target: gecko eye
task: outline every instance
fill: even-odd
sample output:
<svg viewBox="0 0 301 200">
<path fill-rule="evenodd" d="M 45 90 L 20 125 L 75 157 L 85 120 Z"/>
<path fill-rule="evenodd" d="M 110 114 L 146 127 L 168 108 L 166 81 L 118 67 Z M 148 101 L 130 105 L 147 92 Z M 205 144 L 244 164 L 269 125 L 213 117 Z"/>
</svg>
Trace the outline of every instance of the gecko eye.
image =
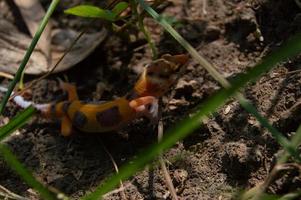
<svg viewBox="0 0 301 200">
<path fill-rule="evenodd" d="M 166 79 L 170 78 L 169 77 L 169 75 L 167 74 L 159 74 L 159 78 Z"/>
<path fill-rule="evenodd" d="M 148 76 L 152 76 L 151 77 L 155 75 L 155 73 L 151 71 L 147 73 Z"/>
</svg>

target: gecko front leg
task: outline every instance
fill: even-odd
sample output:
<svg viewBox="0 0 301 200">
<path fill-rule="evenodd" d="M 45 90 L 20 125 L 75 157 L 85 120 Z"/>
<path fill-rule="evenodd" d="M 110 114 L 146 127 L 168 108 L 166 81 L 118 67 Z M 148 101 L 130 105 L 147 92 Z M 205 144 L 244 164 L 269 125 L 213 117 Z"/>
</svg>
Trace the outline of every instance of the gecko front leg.
<svg viewBox="0 0 301 200">
<path fill-rule="evenodd" d="M 58 106 L 57 106 L 60 111 L 62 117 L 61 118 L 61 134 L 66 137 L 71 135 L 73 131 L 73 127 L 72 122 L 69 117 L 66 113 L 70 104 L 70 102 L 77 100 L 78 100 L 78 95 L 75 86 L 69 83 L 64 82 L 60 80 L 60 85 L 61 89 L 67 92 L 68 96 L 68 102 L 63 102 L 59 103 L 62 105 Z"/>
<path fill-rule="evenodd" d="M 59 80 L 60 87 L 62 90 L 67 92 L 68 96 L 68 100 L 71 101 L 78 100 L 78 96 L 75 85 L 68 83 L 64 82 L 61 80 Z"/>
<path fill-rule="evenodd" d="M 72 123 L 68 116 L 63 116 L 61 122 L 61 134 L 66 137 L 70 136 L 72 134 L 73 130 Z"/>
<path fill-rule="evenodd" d="M 140 116 L 144 116 L 148 118 L 150 120 L 152 124 L 156 124 L 158 122 L 159 118 L 159 107 L 158 100 L 156 97 L 150 96 L 143 96 L 145 97 L 140 97 L 129 102 L 129 106 L 135 110 Z"/>
</svg>

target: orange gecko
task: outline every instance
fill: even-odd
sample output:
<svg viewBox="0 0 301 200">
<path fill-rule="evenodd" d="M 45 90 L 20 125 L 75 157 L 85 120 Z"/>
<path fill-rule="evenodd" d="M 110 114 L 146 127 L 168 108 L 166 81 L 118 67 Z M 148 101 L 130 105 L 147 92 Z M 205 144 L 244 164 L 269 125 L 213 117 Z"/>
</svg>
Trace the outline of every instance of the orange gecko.
<svg viewBox="0 0 301 200">
<path fill-rule="evenodd" d="M 39 111 L 42 116 L 49 118 L 57 118 L 61 119 L 61 131 L 62 135 L 67 136 L 71 135 L 74 127 L 84 132 L 106 132 L 116 130 L 132 121 L 133 119 L 144 116 L 152 120 L 156 119 L 158 112 L 158 97 L 160 97 L 177 81 L 181 67 L 188 61 L 188 56 L 183 54 L 177 55 L 173 55 L 165 54 L 159 59 L 152 62 L 146 67 L 133 88 L 128 94 L 115 100 L 106 102 L 92 102 L 88 103 L 78 100 L 78 97 L 75 86 L 70 84 L 61 82 L 61 88 L 68 92 L 68 100 L 57 103 L 40 104 L 36 104 L 32 102 L 25 101 L 21 96 L 14 97 L 14 101 L 20 106 L 24 108 L 30 105 L 34 106 Z"/>
</svg>

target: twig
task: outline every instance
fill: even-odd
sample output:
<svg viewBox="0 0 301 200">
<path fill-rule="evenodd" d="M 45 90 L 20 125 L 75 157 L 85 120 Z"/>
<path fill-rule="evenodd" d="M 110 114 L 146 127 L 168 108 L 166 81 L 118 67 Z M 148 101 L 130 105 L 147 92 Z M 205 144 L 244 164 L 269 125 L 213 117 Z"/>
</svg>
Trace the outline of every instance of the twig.
<svg viewBox="0 0 301 200">
<path fill-rule="evenodd" d="M 202 9 L 203 15 L 207 15 L 208 13 L 206 9 L 207 7 L 207 0 L 203 0 L 203 4 Z"/>
<path fill-rule="evenodd" d="M 258 187 L 255 195 L 252 199 L 253 200 L 258 200 L 262 199 L 262 196 L 265 191 L 275 178 L 279 172 L 286 170 L 288 170 L 294 168 L 298 168 L 296 169 L 300 170 L 300 165 L 293 163 L 288 163 L 286 164 L 276 164 L 273 168 L 271 172 L 270 172 L 268 176 L 262 184 Z"/>
<path fill-rule="evenodd" d="M 255 199 L 259 199 L 268 187 L 271 182 L 272 181 L 273 181 L 275 176 L 277 175 L 280 170 L 281 172 L 281 165 L 283 170 L 284 169 L 288 167 L 294 167 L 298 169 L 300 172 L 300 164 L 291 163 L 285 164 L 289 158 L 290 156 L 291 155 L 287 152 L 283 152 L 283 153 L 277 161 L 277 163 L 273 168 L 268 176 L 264 181 L 262 184 L 259 184 L 251 189 L 244 193 L 241 199 L 249 199 L 253 198 L 253 200 Z M 299 145 L 301 141 L 301 125 L 300 125 L 297 130 L 295 134 L 295 136 L 294 134 L 291 139 L 291 143 L 295 149 L 296 148 L 299 146 Z"/>
<path fill-rule="evenodd" d="M 168 188 L 173 199 L 174 200 L 178 200 L 178 198 L 176 192 L 176 191 L 172 182 L 172 180 L 169 174 L 168 170 L 166 166 L 161 152 L 159 155 L 159 162 L 163 172 L 163 175 L 165 179 L 166 184 Z M 158 124 L 158 141 L 159 143 L 162 139 L 163 135 L 163 124 L 161 120 L 160 120 Z"/>
<path fill-rule="evenodd" d="M 0 72 L 0 76 L 8 79 L 12 79 L 15 77 L 12 75 L 4 72 Z"/>
<path fill-rule="evenodd" d="M 6 188 L 0 185 L 0 197 L 3 197 L 5 199 L 22 200 L 29 200 L 29 198 L 26 198 L 12 192 Z"/>
<path fill-rule="evenodd" d="M 277 74 L 276 76 L 270 77 L 263 80 L 259 80 L 259 84 L 263 84 L 267 82 L 276 78 L 279 78 L 281 74 Z M 299 70 L 295 70 L 287 72 L 285 75 L 294 76 L 298 73 L 301 72 L 301 69 L 297 69 Z"/>
<path fill-rule="evenodd" d="M 123 191 L 131 185 L 131 183 L 127 183 L 129 184 L 125 184 L 122 189 L 120 186 L 120 188 L 113 190 L 107 193 L 102 196 L 104 198 L 109 196 L 113 194 L 119 193 Z"/>
<path fill-rule="evenodd" d="M 114 159 L 113 157 L 106 147 L 103 142 L 99 139 L 102 144 L 102 146 L 104 150 L 108 155 L 113 165 L 116 172 L 117 174 L 119 171 L 117 164 Z M 126 196 L 125 191 L 124 193 L 125 188 L 123 184 L 122 180 L 120 180 L 120 186 L 119 191 L 120 189 L 119 193 L 120 192 L 121 199 L 125 200 L 127 199 Z"/>
</svg>

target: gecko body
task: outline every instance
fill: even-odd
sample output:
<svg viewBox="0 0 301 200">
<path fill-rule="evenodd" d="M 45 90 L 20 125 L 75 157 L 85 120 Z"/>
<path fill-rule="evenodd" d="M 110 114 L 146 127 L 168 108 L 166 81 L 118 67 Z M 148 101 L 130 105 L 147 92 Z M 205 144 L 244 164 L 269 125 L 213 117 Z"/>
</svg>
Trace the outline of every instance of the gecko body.
<svg viewBox="0 0 301 200">
<path fill-rule="evenodd" d="M 177 55 L 173 55 L 165 54 L 159 59 L 152 62 L 147 66 L 139 77 L 138 80 L 131 91 L 124 96 L 111 101 L 98 103 L 94 102 L 85 102 L 78 100 L 78 97 L 75 86 L 68 83 L 61 82 L 61 88 L 68 92 L 68 100 L 56 103 L 40 104 L 36 104 L 32 102 L 25 101 L 20 95 L 13 98 L 18 105 L 24 108 L 32 105 L 39 111 L 41 115 L 47 118 L 55 118 L 61 119 L 61 131 L 62 135 L 67 136 L 71 134 L 74 127 L 84 132 L 106 132 L 116 130 L 132 121 L 133 119 L 144 116 L 152 120 L 156 118 L 158 113 L 158 98 L 165 94 L 177 79 L 180 69 L 188 61 L 188 56 L 183 54 Z"/>
</svg>

